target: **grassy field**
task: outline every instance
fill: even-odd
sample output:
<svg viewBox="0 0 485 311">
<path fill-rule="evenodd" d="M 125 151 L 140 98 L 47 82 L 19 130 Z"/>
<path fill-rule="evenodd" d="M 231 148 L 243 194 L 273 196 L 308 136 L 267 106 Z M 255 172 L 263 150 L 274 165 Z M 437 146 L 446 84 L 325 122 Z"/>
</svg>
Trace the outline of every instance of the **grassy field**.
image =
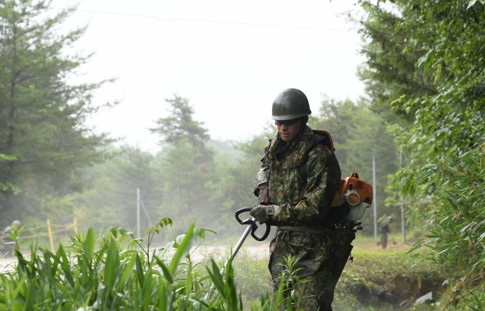
<svg viewBox="0 0 485 311">
<path fill-rule="evenodd" d="M 420 297 L 431 292 L 435 299 L 445 290 L 442 286 L 444 280 L 440 275 L 438 267 L 432 265 L 419 256 L 408 254 L 409 246 L 405 246 L 385 249 L 361 247 L 357 244 L 354 248 L 352 261 L 348 263 L 336 288 L 335 306 L 337 310 L 405 310 L 424 309 L 429 310 L 434 309 L 432 304 L 417 306 L 414 302 Z M 436 305 L 436 310 L 440 309 Z"/>
<path fill-rule="evenodd" d="M 399 242 L 400 236 L 390 236 L 388 248 L 382 249 L 372 237 L 358 237 L 354 242 L 354 248 L 352 252 L 353 260 L 348 262 L 341 277 L 336 289 L 334 304 L 334 310 L 338 311 L 375 310 L 442 310 L 435 301 L 446 289 L 443 285 L 444 279 L 440 275 L 438 267 L 434 266 L 424 259 L 424 253 L 408 253 L 412 245 Z M 262 244 L 254 241 L 248 241 L 248 244 L 243 247 L 234 261 L 234 269 L 238 288 L 241 292 L 245 306 L 255 306 L 261 293 L 271 291 L 271 280 L 267 266 L 268 260 L 247 250 L 255 249 L 254 245 L 259 245 L 263 251 L 268 251 L 266 242 Z M 419 305 L 414 303 L 418 298 L 432 291 L 433 302 Z"/>
<path fill-rule="evenodd" d="M 92 231 L 76 237 L 72 242 L 58 248 L 55 253 L 39 247 L 17 255 L 18 264 L 0 272 L 0 310 L 21 309 L 51 310 L 55 305 L 63 310 L 83 308 L 87 310 L 99 305 L 110 309 L 161 310 L 171 306 L 175 310 L 274 310 L 275 301 L 271 297 L 271 280 L 268 270 L 268 240 L 260 243 L 249 238 L 238 253 L 227 273 L 221 274 L 224 264 L 230 256 L 232 247 L 236 245 L 237 239 L 220 240 L 216 243 L 197 238 L 201 232 L 191 227 L 185 235 L 161 248 L 153 249 L 151 253 L 129 234 L 122 230 L 112 229 L 109 234 L 96 237 Z M 399 243 L 400 236 L 390 235 L 388 249 L 382 249 L 372 237 L 358 236 L 353 244 L 352 260 L 347 263 L 336 289 L 334 303 L 334 311 L 385 310 L 464 310 L 445 301 L 448 294 L 462 289 L 449 288 L 439 268 L 426 259 L 425 250 L 410 252 L 411 243 Z M 466 310 L 482 310 L 483 295 L 479 289 L 485 290 L 483 285 L 460 299 L 468 305 L 477 306 Z M 416 304 L 416 299 L 432 292 L 432 300 L 422 304 Z M 212 285 L 216 294 L 209 295 Z"/>
</svg>

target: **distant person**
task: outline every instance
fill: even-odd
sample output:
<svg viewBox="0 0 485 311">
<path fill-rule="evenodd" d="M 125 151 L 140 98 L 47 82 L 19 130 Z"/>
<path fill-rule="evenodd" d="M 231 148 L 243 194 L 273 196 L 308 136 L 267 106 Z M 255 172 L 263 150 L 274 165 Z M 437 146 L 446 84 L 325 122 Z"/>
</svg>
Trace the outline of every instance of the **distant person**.
<svg viewBox="0 0 485 311">
<path fill-rule="evenodd" d="M 5 255 L 11 255 L 13 254 L 13 250 L 15 246 L 15 243 L 11 236 L 13 230 L 18 230 L 22 226 L 20 221 L 16 220 L 14 220 L 10 226 L 8 226 L 3 230 L 1 238 L 2 238 L 2 245 L 5 252 Z"/>
<path fill-rule="evenodd" d="M 390 224 L 392 221 L 392 217 L 390 216 L 383 221 L 381 228 L 381 245 L 384 250 L 387 246 L 388 242 L 388 235 L 390 232 Z"/>
<path fill-rule="evenodd" d="M 352 241 L 355 237 L 353 230 L 337 231 L 328 215 L 333 200 L 340 187 L 341 173 L 337 159 L 333 151 L 324 142 L 324 138 L 314 133 L 307 123 L 311 113 L 308 100 L 305 94 L 297 89 L 287 89 L 278 95 L 272 104 L 272 117 L 275 121 L 277 131 L 265 149 L 257 179 L 258 183 L 255 193 L 258 197 L 259 204 L 252 209 L 250 213 L 260 224 L 265 223 L 278 227 L 270 245 L 270 257 L 269 268 L 273 282 L 275 295 L 277 293 L 282 275 L 285 271 L 286 260 L 289 256 L 298 261 L 293 269 L 300 282 L 290 283 L 284 290 L 284 297 L 289 297 L 293 291 L 298 300 L 299 306 L 293 306 L 307 310 L 331 310 L 335 287 L 344 266 L 349 257 Z M 278 308 L 285 310 L 286 302 Z"/>
</svg>

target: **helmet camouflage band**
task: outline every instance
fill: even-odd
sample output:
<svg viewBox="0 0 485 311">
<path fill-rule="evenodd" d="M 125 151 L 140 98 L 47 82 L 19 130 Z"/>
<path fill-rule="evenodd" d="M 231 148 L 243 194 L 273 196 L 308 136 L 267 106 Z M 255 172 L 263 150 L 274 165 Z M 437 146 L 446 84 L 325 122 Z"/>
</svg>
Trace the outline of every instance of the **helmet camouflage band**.
<svg viewBox="0 0 485 311">
<path fill-rule="evenodd" d="M 290 88 L 285 90 L 277 96 L 273 103 L 272 110 L 272 118 L 277 121 L 281 121 L 294 119 L 310 115 L 311 113 L 308 100 L 305 94 L 301 90 Z"/>
</svg>

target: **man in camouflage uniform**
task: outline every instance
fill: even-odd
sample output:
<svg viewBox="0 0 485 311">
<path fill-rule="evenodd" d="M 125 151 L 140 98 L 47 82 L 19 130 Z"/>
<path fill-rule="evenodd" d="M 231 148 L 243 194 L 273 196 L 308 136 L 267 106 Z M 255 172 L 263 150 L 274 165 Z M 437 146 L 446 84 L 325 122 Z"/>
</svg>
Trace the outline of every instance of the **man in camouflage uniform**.
<svg viewBox="0 0 485 311">
<path fill-rule="evenodd" d="M 287 259 L 289 255 L 298 262 L 292 269 L 298 281 L 289 282 L 285 292 L 286 299 L 294 291 L 291 300 L 296 306 L 309 310 L 332 310 L 331 306 L 336 284 L 352 248 L 350 244 L 356 235 L 350 229 L 343 232 L 335 230 L 329 212 L 333 200 L 340 186 L 341 173 L 338 162 L 332 150 L 323 142 L 324 138 L 313 133 L 311 128 L 307 126 L 308 116 L 311 112 L 307 98 L 304 93 L 296 89 L 287 89 L 277 96 L 272 107 L 273 117 L 278 131 L 266 147 L 258 177 L 258 185 L 255 191 L 260 204 L 251 210 L 251 215 L 261 223 L 278 226 L 270 245 L 270 257 L 269 268 L 273 279 L 275 294 L 279 288 L 281 277 L 287 267 Z M 284 310 L 287 302 L 279 307 Z"/>
</svg>

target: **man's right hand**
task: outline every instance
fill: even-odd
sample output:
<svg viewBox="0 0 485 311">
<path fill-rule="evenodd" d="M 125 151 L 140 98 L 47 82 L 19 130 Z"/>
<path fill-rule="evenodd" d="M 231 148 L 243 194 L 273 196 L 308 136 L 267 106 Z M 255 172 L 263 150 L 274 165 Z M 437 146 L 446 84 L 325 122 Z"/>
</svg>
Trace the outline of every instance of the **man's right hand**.
<svg viewBox="0 0 485 311">
<path fill-rule="evenodd" d="M 251 209 L 250 214 L 252 216 L 261 224 L 262 224 L 267 222 L 268 218 L 266 207 L 268 206 L 265 205 L 257 205 Z"/>
</svg>

